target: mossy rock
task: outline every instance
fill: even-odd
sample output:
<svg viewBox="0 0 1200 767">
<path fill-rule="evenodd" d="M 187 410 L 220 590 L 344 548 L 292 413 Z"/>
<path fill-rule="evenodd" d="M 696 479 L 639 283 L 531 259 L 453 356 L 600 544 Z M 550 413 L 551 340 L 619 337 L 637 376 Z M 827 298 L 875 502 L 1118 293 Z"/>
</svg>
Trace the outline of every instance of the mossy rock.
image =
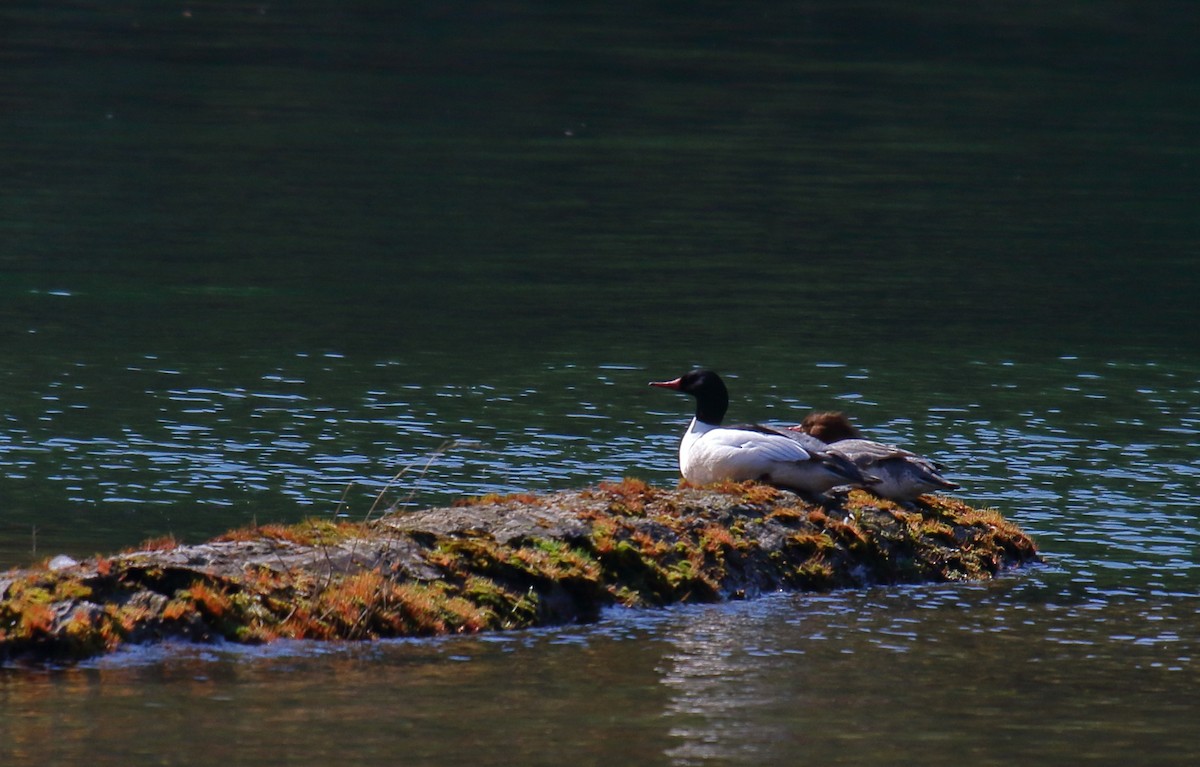
<svg viewBox="0 0 1200 767">
<path fill-rule="evenodd" d="M 750 597 L 775 590 L 823 590 L 881 584 L 982 580 L 1038 559 L 1033 541 L 994 510 L 976 509 L 954 498 L 927 495 L 916 508 L 904 508 L 856 489 L 829 507 L 812 506 L 790 493 L 750 482 L 664 489 L 629 479 L 582 490 L 541 495 L 485 496 L 442 508 L 394 513 L 366 524 L 317 520 L 234 530 L 205 544 L 184 546 L 168 538 L 129 552 L 51 568 L 44 566 L 0 575 L 0 660 L 73 660 L 112 650 L 124 643 L 178 638 L 196 641 L 268 642 L 282 637 L 349 640 L 501 630 L 595 620 L 604 606 L 644 606 Z"/>
</svg>

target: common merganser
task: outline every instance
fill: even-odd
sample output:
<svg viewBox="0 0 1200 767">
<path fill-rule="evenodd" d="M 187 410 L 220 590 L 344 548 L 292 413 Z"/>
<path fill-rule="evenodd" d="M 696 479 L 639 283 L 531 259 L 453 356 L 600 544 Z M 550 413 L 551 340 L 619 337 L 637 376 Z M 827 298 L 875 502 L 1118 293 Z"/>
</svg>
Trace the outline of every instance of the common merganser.
<svg viewBox="0 0 1200 767">
<path fill-rule="evenodd" d="M 939 490 L 956 490 L 961 486 L 941 476 L 942 467 L 927 459 L 898 447 L 864 439 L 845 415 L 839 412 L 813 413 L 806 417 L 801 425 L 790 428 L 800 433 L 804 433 L 828 443 L 830 450 L 846 456 L 861 470 L 879 478 L 879 482 L 869 487 L 870 491 L 882 497 L 910 505 L 922 494 Z"/>
<path fill-rule="evenodd" d="M 827 444 L 831 444 L 844 439 L 857 439 L 862 437 L 861 433 L 841 411 L 829 411 L 812 413 L 805 417 L 799 426 L 789 427 L 789 430 L 807 434 Z"/>
<path fill-rule="evenodd" d="M 685 481 L 701 485 L 723 480 L 756 480 L 818 498 L 829 488 L 848 484 L 869 485 L 875 478 L 865 474 L 846 457 L 824 449 L 824 445 L 814 438 L 800 439 L 805 435 L 760 425 L 729 427 L 721 427 L 729 402 L 728 392 L 719 375 L 709 370 L 694 370 L 672 381 L 650 382 L 651 386 L 671 389 L 692 395 L 697 399 L 695 415 L 683 437 L 679 450 L 679 467 Z"/>
</svg>

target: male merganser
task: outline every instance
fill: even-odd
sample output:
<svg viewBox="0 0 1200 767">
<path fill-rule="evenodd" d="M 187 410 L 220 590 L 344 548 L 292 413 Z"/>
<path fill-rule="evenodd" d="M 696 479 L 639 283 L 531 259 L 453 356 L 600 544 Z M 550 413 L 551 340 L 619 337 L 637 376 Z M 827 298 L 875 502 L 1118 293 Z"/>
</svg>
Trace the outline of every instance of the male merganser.
<svg viewBox="0 0 1200 767">
<path fill-rule="evenodd" d="M 651 386 L 672 389 L 692 395 L 697 399 L 696 413 L 683 437 L 679 450 L 680 472 L 688 482 L 702 485 L 721 480 L 756 480 L 816 497 L 835 486 L 848 484 L 869 485 L 875 478 L 865 474 L 846 457 L 824 449 L 824 445 L 812 438 L 801 439 L 802 435 L 760 425 L 729 427 L 721 427 L 729 402 L 727 389 L 718 374 L 707 370 L 695 370 L 671 381 L 651 382 Z"/>
<path fill-rule="evenodd" d="M 846 456 L 861 470 L 879 478 L 879 482 L 868 489 L 879 496 L 910 505 L 922 494 L 939 490 L 957 490 L 961 485 L 941 477 L 942 468 L 933 462 L 901 448 L 864 439 L 844 414 L 837 412 L 813 413 L 806 417 L 800 426 L 789 428 L 827 442 L 830 450 Z"/>
</svg>

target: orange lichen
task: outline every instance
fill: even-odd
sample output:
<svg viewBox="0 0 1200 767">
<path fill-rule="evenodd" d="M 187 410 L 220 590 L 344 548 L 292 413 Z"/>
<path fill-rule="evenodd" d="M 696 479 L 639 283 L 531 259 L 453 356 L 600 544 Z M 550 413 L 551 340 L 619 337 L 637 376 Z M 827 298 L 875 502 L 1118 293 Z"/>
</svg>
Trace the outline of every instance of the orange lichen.
<svg viewBox="0 0 1200 767">
<path fill-rule="evenodd" d="M 670 544 L 662 539 L 658 538 L 643 530 L 637 530 L 629 535 L 629 539 L 631 543 L 635 544 L 643 555 L 653 558 L 660 558 L 667 552 L 671 550 Z"/>
<path fill-rule="evenodd" d="M 182 592 L 181 596 L 191 599 L 194 604 L 212 618 L 221 618 L 230 610 L 231 604 L 227 591 L 215 587 L 203 581 L 195 581 L 187 591 Z"/>
<path fill-rule="evenodd" d="M 833 549 L 836 545 L 833 539 L 826 532 L 801 532 L 789 536 L 787 540 L 788 545 L 795 546 L 815 551 L 821 551 Z"/>
<path fill-rule="evenodd" d="M 195 612 L 194 602 L 190 599 L 178 598 L 169 601 L 163 609 L 162 614 L 163 619 L 169 621 L 177 621 L 181 619 L 185 616 Z"/>
<path fill-rule="evenodd" d="M 240 542 L 264 540 L 282 541 L 304 546 L 330 545 L 353 538 L 369 535 L 369 528 L 364 524 L 350 521 L 310 518 L 299 523 L 288 525 L 277 524 L 257 525 L 228 531 L 214 539 L 215 542 Z"/>
<path fill-rule="evenodd" d="M 657 492 L 643 480 L 627 477 L 618 482 L 603 482 L 598 485 L 599 491 L 608 496 L 610 513 L 639 516 L 644 513 L 647 504 L 653 501 Z"/>
<path fill-rule="evenodd" d="M 54 623 L 54 611 L 48 604 L 39 602 L 30 602 L 21 613 L 17 626 L 16 636 L 26 638 L 49 632 Z"/>
<path fill-rule="evenodd" d="M 771 519 L 778 520 L 786 524 L 796 524 L 809 519 L 810 510 L 804 507 L 794 506 L 781 506 L 773 509 L 765 515 L 765 519 Z"/>
<path fill-rule="evenodd" d="M 473 506 L 507 504 L 523 504 L 534 505 L 543 501 L 542 497 L 531 493 L 523 493 L 503 494 L 489 493 L 484 495 L 455 499 L 452 503 L 453 508 L 468 508 Z"/>
<path fill-rule="evenodd" d="M 619 528 L 615 521 L 607 519 L 597 519 L 593 524 L 590 538 L 593 551 L 598 555 L 610 554 L 616 544 L 616 534 Z"/>
<path fill-rule="evenodd" d="M 139 546 L 137 550 L 144 551 L 165 551 L 177 549 L 181 544 L 172 533 L 165 535 L 159 536 L 144 540 Z"/>
<path fill-rule="evenodd" d="M 738 548 L 740 544 L 734 537 L 729 529 L 719 524 L 709 524 L 704 527 L 700 534 L 699 545 L 704 551 L 710 554 L 722 554 L 726 551 Z"/>
<path fill-rule="evenodd" d="M 768 504 L 779 500 L 784 492 L 770 485 L 752 481 L 745 481 L 737 482 L 729 480 L 723 480 L 701 487 L 703 489 L 730 495 L 738 496 L 743 502 L 753 504 Z M 698 487 L 693 485 L 687 485 L 691 487 Z"/>
</svg>

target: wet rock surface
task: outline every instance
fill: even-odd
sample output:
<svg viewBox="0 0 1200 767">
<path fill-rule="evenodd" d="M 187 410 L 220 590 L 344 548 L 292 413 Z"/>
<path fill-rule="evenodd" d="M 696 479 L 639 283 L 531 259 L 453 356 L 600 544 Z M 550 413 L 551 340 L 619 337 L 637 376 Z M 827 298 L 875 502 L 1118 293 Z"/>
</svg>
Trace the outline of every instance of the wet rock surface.
<svg viewBox="0 0 1200 767">
<path fill-rule="evenodd" d="M 270 525 L 232 531 L 210 542 L 190 546 L 162 540 L 137 551 L 75 562 L 57 558 L 40 567 L 0 574 L 0 661 L 69 661 L 109 651 L 125 643 L 165 640 L 268 642 L 277 638 L 358 639 L 500 630 L 594 620 L 607 605 L 643 606 L 746 598 L 776 590 L 823 590 L 881 584 L 981 580 L 1038 559 L 1033 541 L 996 511 L 977 509 L 945 496 L 927 496 L 916 509 L 906 509 L 857 490 L 826 507 L 809 505 L 795 495 L 752 483 L 660 490 L 633 479 L 577 491 L 473 499 L 451 507 L 395 513 L 364 523 L 311 520 L 290 526 Z"/>
</svg>

